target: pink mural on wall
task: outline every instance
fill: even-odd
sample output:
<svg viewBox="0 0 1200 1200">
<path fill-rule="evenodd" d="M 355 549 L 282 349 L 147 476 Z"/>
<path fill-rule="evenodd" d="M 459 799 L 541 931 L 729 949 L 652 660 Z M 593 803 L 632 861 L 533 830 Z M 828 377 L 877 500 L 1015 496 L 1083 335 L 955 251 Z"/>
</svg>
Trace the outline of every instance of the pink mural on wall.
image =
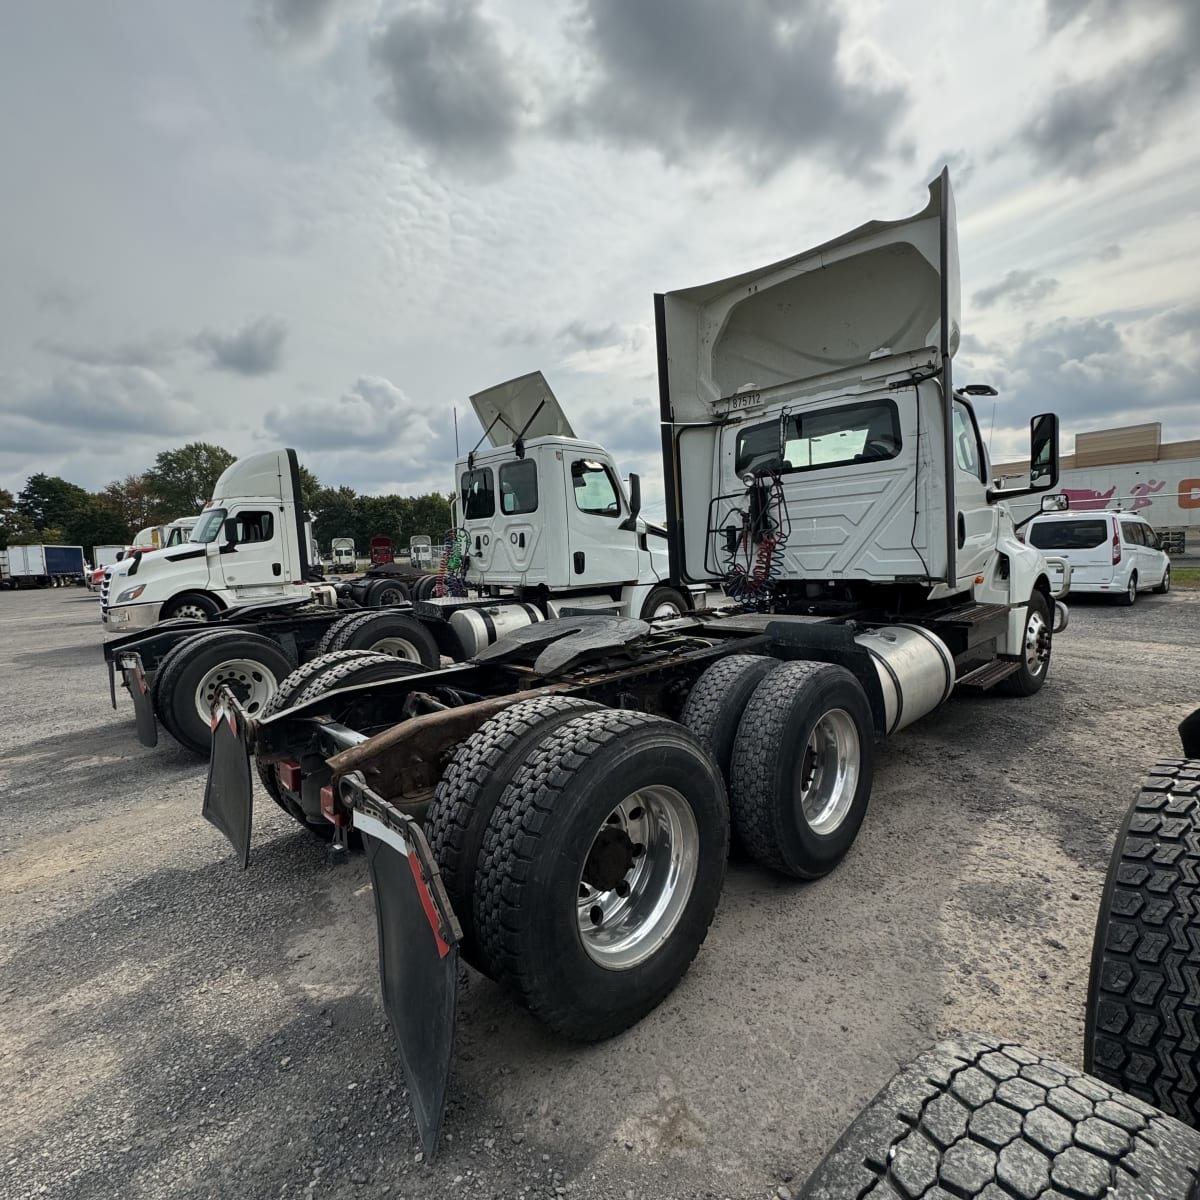
<svg viewBox="0 0 1200 1200">
<path fill-rule="evenodd" d="M 1152 504 L 1151 494 L 1159 492 L 1164 488 L 1166 481 L 1157 481 L 1152 479 L 1146 483 L 1135 484 L 1131 489 L 1131 494 L 1134 498 L 1131 506 L 1134 511 Z"/>
<path fill-rule="evenodd" d="M 1116 490 L 1115 484 L 1106 491 L 1102 493 L 1093 489 L 1063 487 L 1060 491 L 1069 498 L 1069 506 L 1072 511 L 1084 510 L 1085 511 L 1106 509 Z"/>
</svg>

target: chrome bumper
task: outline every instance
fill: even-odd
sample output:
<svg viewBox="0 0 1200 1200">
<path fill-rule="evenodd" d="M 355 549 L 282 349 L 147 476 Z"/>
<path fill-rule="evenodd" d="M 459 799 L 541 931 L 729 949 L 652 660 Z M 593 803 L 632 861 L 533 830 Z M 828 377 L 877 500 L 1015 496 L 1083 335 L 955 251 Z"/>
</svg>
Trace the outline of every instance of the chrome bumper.
<svg viewBox="0 0 1200 1200">
<path fill-rule="evenodd" d="M 113 633 L 123 633 L 150 628 L 159 623 L 162 603 L 139 604 L 135 603 L 108 607 L 102 614 L 102 622 L 106 630 Z"/>
</svg>

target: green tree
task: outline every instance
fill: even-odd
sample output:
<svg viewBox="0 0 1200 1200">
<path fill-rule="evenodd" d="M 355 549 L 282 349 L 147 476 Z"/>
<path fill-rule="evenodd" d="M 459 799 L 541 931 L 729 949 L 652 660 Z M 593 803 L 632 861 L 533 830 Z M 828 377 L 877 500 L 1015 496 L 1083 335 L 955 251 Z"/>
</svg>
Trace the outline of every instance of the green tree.
<svg viewBox="0 0 1200 1200">
<path fill-rule="evenodd" d="M 58 534 L 66 527 L 73 512 L 88 499 L 88 494 L 85 489 L 62 478 L 39 473 L 29 477 L 16 502 L 16 510 L 31 531 L 39 534 L 39 540 L 45 540 L 51 533 Z"/>
<path fill-rule="evenodd" d="M 93 547 L 97 545 L 126 544 L 132 535 L 118 509 L 105 494 L 86 495 L 84 500 L 77 505 L 63 527 L 63 540 L 68 544 L 79 545 L 84 548 L 86 557 L 90 560 Z"/>
<path fill-rule="evenodd" d="M 321 488 L 317 490 L 309 507 L 314 522 L 314 534 L 322 551 L 328 551 L 332 539 L 336 537 L 356 537 L 356 506 L 357 495 L 352 487 L 343 486 L 338 488 Z"/>
<path fill-rule="evenodd" d="M 308 468 L 301 464 L 299 466 L 300 486 L 301 497 L 300 495 L 301 508 L 306 512 L 311 513 L 317 497 L 322 490 L 318 477 Z"/>
<path fill-rule="evenodd" d="M 115 480 L 106 485 L 101 494 L 108 505 L 119 515 L 124 532 L 123 536 L 115 540 L 128 542 L 136 532 L 156 522 L 158 516 L 153 498 L 149 494 L 144 476 L 130 474 L 122 480 Z"/>
<path fill-rule="evenodd" d="M 17 500 L 9 490 L 0 488 L 0 549 L 4 549 L 11 545 L 23 544 L 35 541 L 34 531 L 18 508 Z"/>
<path fill-rule="evenodd" d="M 160 452 L 156 458 L 155 465 L 145 473 L 146 491 L 153 502 L 156 514 L 166 521 L 198 513 L 211 498 L 215 484 L 221 473 L 235 461 L 235 456 L 217 445 L 195 441 L 177 449 Z"/>
</svg>

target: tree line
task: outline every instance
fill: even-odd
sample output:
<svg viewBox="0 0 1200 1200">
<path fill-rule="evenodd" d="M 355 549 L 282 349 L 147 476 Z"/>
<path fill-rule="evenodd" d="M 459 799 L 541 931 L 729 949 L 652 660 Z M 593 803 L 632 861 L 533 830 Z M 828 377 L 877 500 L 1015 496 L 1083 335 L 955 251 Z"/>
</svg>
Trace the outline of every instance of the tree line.
<svg viewBox="0 0 1200 1200">
<path fill-rule="evenodd" d="M 129 474 L 94 493 L 57 475 L 32 474 L 17 496 L 0 487 L 0 550 L 10 545 L 33 543 L 81 545 L 90 556 L 92 546 L 108 544 L 130 545 L 139 530 L 200 512 L 210 498 L 217 479 L 236 457 L 215 444 L 196 442 L 157 454 L 154 465 L 139 474 Z M 437 543 L 451 522 L 448 498 L 437 494 L 408 497 L 396 495 L 364 496 L 349 487 L 323 487 L 310 469 L 300 466 L 302 505 L 314 520 L 314 534 L 324 551 L 333 537 L 351 537 L 364 554 L 371 535 L 385 535 L 404 548 L 415 534 L 429 534 Z"/>
</svg>

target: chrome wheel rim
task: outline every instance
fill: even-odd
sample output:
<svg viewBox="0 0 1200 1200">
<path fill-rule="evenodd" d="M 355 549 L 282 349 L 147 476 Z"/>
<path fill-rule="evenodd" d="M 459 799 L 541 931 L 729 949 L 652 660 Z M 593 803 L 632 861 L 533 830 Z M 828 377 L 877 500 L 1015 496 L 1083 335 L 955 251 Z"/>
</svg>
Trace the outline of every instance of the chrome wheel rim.
<svg viewBox="0 0 1200 1200">
<path fill-rule="evenodd" d="M 1032 676 L 1038 676 L 1044 670 L 1049 658 L 1050 650 L 1050 628 L 1040 611 L 1030 612 L 1025 634 L 1024 653 L 1026 668 Z"/>
<path fill-rule="evenodd" d="M 252 660 L 234 659 L 219 664 L 204 675 L 197 686 L 195 694 L 196 711 L 205 725 L 210 722 L 218 688 L 223 684 L 229 686 L 249 716 L 259 714 L 279 687 L 275 675 L 261 663 Z"/>
<path fill-rule="evenodd" d="M 805 824 L 819 835 L 830 835 L 842 824 L 851 808 L 858 785 L 861 767 L 861 746 L 857 727 L 849 713 L 839 708 L 826 711 L 816 723 L 798 762 L 796 788 L 800 814 Z"/>
<path fill-rule="evenodd" d="M 379 602 L 380 606 L 387 606 L 398 605 L 404 603 L 406 599 L 403 593 L 397 589 L 390 589 L 385 591 L 381 591 Z"/>
<path fill-rule="evenodd" d="M 681 792 L 663 784 L 637 789 L 614 808 L 595 835 L 577 884 L 577 922 L 583 948 L 592 961 L 609 970 L 628 970 L 647 960 L 668 940 L 682 916 L 695 884 L 699 861 L 699 835 L 696 817 Z"/>
<path fill-rule="evenodd" d="M 384 654 L 410 661 L 420 663 L 421 659 L 417 647 L 411 642 L 401 637 L 384 637 L 369 647 L 369 652 Z"/>
<path fill-rule="evenodd" d="M 677 602 L 668 600 L 660 602 L 655 608 L 651 615 L 651 619 L 657 619 L 667 617 L 678 617 L 683 615 Z"/>
<path fill-rule="evenodd" d="M 1136 580 L 1131 574 L 1128 587 L 1128 596 L 1131 603 L 1135 602 L 1137 593 Z"/>
<path fill-rule="evenodd" d="M 209 619 L 209 613 L 198 605 L 189 604 L 185 604 L 176 608 L 173 615 L 178 618 L 206 621 Z"/>
</svg>

